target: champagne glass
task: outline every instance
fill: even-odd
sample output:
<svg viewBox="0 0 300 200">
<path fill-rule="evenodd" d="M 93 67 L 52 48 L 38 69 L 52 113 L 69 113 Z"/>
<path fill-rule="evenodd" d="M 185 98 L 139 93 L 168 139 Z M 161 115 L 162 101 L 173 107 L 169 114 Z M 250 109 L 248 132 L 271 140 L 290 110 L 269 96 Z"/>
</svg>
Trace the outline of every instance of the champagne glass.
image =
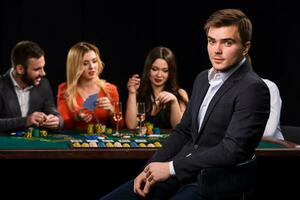
<svg viewBox="0 0 300 200">
<path fill-rule="evenodd" d="M 113 103 L 114 109 L 114 113 L 113 118 L 115 122 L 116 120 L 116 130 L 115 135 L 119 135 L 119 121 L 123 120 L 122 119 L 122 103 L 120 102 L 115 102 Z"/>
<path fill-rule="evenodd" d="M 137 119 L 139 126 L 139 135 L 143 135 L 142 127 L 142 123 L 145 119 L 145 103 L 143 102 L 138 102 L 137 105 Z"/>
</svg>

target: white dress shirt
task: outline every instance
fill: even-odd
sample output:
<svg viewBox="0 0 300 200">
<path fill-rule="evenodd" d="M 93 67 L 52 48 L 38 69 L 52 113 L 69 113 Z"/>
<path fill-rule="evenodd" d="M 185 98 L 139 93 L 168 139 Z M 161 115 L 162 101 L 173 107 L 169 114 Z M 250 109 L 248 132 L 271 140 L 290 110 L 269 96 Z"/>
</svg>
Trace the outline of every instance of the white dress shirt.
<svg viewBox="0 0 300 200">
<path fill-rule="evenodd" d="M 275 83 L 267 79 L 261 79 L 265 82 L 269 89 L 270 93 L 270 113 L 263 136 L 264 137 L 265 137 L 284 140 L 283 136 L 280 129 L 280 118 L 282 101 L 280 95 L 279 90 Z"/>
<path fill-rule="evenodd" d="M 198 115 L 198 120 L 199 124 L 198 131 L 200 131 L 201 126 L 209 104 L 213 97 L 225 81 L 246 61 L 245 57 L 237 66 L 225 72 L 217 71 L 213 68 L 210 69 L 208 73 L 209 88 L 203 101 L 200 107 Z M 173 161 L 169 161 L 169 169 L 170 173 L 172 176 L 176 175 L 173 164 Z M 186 156 L 187 157 L 191 155 L 191 153 Z"/>
<path fill-rule="evenodd" d="M 22 117 L 26 117 L 29 109 L 29 103 L 30 93 L 30 89 L 34 86 L 29 86 L 23 89 L 21 88 L 15 80 L 13 76 L 13 67 L 10 72 L 10 77 L 13 83 L 15 91 L 17 95 L 18 101 L 20 106 Z"/>
</svg>

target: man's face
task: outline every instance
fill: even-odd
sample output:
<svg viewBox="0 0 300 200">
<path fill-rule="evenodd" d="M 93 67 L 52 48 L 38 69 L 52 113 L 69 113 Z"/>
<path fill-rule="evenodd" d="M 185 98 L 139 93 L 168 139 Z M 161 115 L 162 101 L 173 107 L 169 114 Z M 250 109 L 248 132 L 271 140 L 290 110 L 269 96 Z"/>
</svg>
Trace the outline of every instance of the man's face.
<svg viewBox="0 0 300 200">
<path fill-rule="evenodd" d="M 21 78 L 24 83 L 29 86 L 32 85 L 36 86 L 39 85 L 42 78 L 42 77 L 46 75 L 45 70 L 44 72 L 45 60 L 43 55 L 42 57 L 38 58 L 32 58 L 28 59 L 27 68 L 28 69 L 25 69 L 24 73 Z"/>
<path fill-rule="evenodd" d="M 248 52 L 250 45 L 250 41 L 243 45 L 240 38 L 237 26 L 226 26 L 224 27 L 210 27 L 207 35 L 208 41 L 207 47 L 210 60 L 214 69 L 218 71 L 225 71 L 229 69 L 234 65 L 240 62 L 243 58 Z"/>
</svg>

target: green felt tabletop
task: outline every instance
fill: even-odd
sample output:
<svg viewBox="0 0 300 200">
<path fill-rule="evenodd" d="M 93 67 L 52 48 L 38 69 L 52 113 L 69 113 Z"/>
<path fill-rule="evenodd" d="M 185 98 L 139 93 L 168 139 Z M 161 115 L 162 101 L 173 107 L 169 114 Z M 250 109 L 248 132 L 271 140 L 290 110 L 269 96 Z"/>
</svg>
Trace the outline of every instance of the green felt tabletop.
<svg viewBox="0 0 300 200">
<path fill-rule="evenodd" d="M 46 137 L 35 137 L 29 138 L 12 136 L 6 135 L 7 136 L 1 135 L 0 138 L 0 149 L 66 149 L 70 148 L 70 140 L 78 137 L 78 135 L 71 136 L 67 135 L 55 134 L 53 134 Z"/>
<path fill-rule="evenodd" d="M 90 139 L 86 137 L 91 135 L 75 132 L 69 131 L 65 131 L 60 133 L 51 133 L 47 135 L 49 136 L 43 137 L 33 137 L 29 138 L 7 135 L 0 135 L 0 149 L 4 150 L 5 149 L 67 149 L 71 148 L 71 140 L 82 140 L 82 141 Z M 155 137 L 141 136 L 137 136 L 137 133 L 130 131 L 121 131 L 121 136 L 127 135 L 131 135 L 130 140 L 139 139 L 144 139 L 150 142 L 155 141 L 163 141 L 169 134 L 162 134 L 160 138 Z M 109 135 L 106 139 L 111 140 L 115 142 L 123 138 L 115 136 Z"/>
<path fill-rule="evenodd" d="M 83 139 L 86 134 L 82 134 L 74 132 L 64 132 L 62 133 L 51 133 L 46 137 L 34 137 L 30 138 L 20 137 L 8 135 L 0 135 L 0 149 L 4 150 L 7 149 L 71 149 L 71 140 Z M 283 148 L 282 145 L 264 141 L 261 141 L 258 148 Z M 151 140 L 156 141 L 163 141 L 167 136 L 166 137 L 156 138 L 148 138 L 144 137 L 146 139 L 151 142 Z M 111 136 L 106 139 L 113 139 L 111 140 L 116 141 L 121 138 Z M 134 132 L 129 132 L 123 131 L 123 134 L 131 135 Z M 131 137 L 131 139 L 136 139 L 136 137 Z M 138 139 L 142 139 L 143 137 L 138 137 Z"/>
<path fill-rule="evenodd" d="M 285 147 L 279 144 L 275 144 L 270 142 L 265 141 L 261 141 L 258 146 L 257 148 L 281 148 Z"/>
</svg>

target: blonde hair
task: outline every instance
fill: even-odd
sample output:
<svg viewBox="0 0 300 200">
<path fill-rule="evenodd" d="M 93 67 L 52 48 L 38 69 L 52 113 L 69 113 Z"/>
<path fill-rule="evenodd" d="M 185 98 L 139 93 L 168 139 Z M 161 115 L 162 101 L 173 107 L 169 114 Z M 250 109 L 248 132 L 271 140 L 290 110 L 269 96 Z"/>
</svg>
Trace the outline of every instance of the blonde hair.
<svg viewBox="0 0 300 200">
<path fill-rule="evenodd" d="M 102 72 L 104 67 L 104 63 L 102 61 L 101 62 L 99 49 L 94 45 L 86 42 L 80 42 L 71 47 L 71 48 L 68 53 L 66 64 L 67 68 L 66 70 L 67 78 L 67 88 L 64 95 L 67 101 L 68 106 L 72 111 L 77 110 L 79 109 L 79 105 L 77 104 L 76 97 L 78 93 L 78 82 L 84 71 L 83 60 L 84 55 L 90 51 L 94 51 L 96 53 L 96 57 L 98 62 L 97 76 L 98 75 L 97 79 L 95 80 L 95 84 L 101 89 L 104 91 L 107 96 L 111 99 L 106 89 L 106 84 L 105 80 L 99 78 L 99 77 Z"/>
</svg>

